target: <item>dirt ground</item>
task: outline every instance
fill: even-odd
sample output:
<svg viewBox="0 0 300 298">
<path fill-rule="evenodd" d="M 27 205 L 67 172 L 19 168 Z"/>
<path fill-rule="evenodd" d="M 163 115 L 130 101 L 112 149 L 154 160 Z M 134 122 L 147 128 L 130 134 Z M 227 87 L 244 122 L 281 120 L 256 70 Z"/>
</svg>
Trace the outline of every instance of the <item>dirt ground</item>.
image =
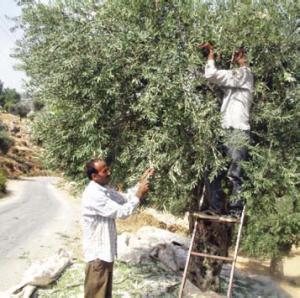
<svg viewBox="0 0 300 298">
<path fill-rule="evenodd" d="M 288 257 L 285 257 L 282 261 L 281 266 L 282 274 L 271 275 L 269 271 L 269 260 L 263 261 L 255 259 L 243 257 L 238 258 L 237 268 L 244 272 L 248 274 L 256 275 L 256 274 L 269 277 L 283 290 L 292 297 L 300 297 L 300 248 L 293 248 L 293 249 Z"/>
<path fill-rule="evenodd" d="M 283 259 L 282 264 L 282 270 L 283 274 L 275 276 L 270 274 L 269 269 L 269 260 L 264 261 L 240 256 L 237 263 L 237 269 L 246 274 L 247 275 L 260 275 L 262 278 L 267 277 L 271 278 L 276 284 L 280 288 L 291 297 L 300 297 L 300 248 L 294 248 L 290 254 L 290 256 Z M 118 233 L 126 232 L 136 232 L 141 226 L 148 225 L 171 230 L 173 232 L 178 232 L 185 235 L 187 231 L 183 229 L 176 230 L 175 224 L 171 228 L 164 223 L 155 218 L 144 211 L 134 215 L 125 220 L 118 220 L 117 223 Z"/>
</svg>

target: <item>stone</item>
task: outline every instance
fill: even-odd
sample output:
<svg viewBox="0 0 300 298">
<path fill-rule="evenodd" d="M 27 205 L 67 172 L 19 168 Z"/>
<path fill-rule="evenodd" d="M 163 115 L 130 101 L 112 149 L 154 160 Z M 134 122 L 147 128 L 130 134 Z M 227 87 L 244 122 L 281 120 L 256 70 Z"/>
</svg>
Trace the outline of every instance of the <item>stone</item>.
<svg viewBox="0 0 300 298">
<path fill-rule="evenodd" d="M 195 298 L 221 298 L 226 296 L 224 296 L 219 294 L 211 291 L 202 292 L 200 289 L 193 284 L 187 279 L 185 285 L 183 293 L 185 295 L 183 295 L 184 297 Z"/>
<path fill-rule="evenodd" d="M 123 233 L 118 239 L 118 260 L 126 262 L 136 264 L 144 262 L 148 262 L 153 258 L 157 259 L 168 268 L 174 271 L 179 271 L 184 269 L 188 249 L 190 240 L 186 238 L 165 230 L 149 226 L 145 226 L 138 230 L 136 234 Z"/>
</svg>

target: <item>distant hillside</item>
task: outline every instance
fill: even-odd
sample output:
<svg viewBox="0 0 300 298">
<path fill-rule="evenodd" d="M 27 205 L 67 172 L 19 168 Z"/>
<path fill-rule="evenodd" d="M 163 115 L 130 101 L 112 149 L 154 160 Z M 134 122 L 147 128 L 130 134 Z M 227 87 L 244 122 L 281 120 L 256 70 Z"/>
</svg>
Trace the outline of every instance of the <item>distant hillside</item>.
<svg viewBox="0 0 300 298">
<path fill-rule="evenodd" d="M 39 157 L 42 149 L 32 143 L 30 136 L 29 120 L 25 119 L 20 120 L 20 118 L 8 113 L 4 113 L 0 112 L 0 121 L 7 125 L 9 134 L 13 140 L 14 138 L 15 144 L 10 149 L 8 153 L 4 155 L 0 153 L 0 169 L 3 169 L 5 171 L 8 178 L 15 178 L 22 175 L 26 176 L 43 175 L 43 169 Z"/>
</svg>

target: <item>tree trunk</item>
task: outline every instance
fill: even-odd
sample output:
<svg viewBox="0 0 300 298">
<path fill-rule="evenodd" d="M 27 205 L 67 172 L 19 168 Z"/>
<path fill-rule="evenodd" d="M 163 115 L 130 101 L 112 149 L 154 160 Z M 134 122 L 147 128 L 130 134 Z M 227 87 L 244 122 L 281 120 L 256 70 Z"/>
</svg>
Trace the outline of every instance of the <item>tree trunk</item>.
<svg viewBox="0 0 300 298">
<path fill-rule="evenodd" d="M 269 271 L 270 273 L 271 274 L 278 277 L 282 277 L 284 275 L 283 266 L 283 261 L 281 257 L 277 257 L 279 258 L 272 258 L 270 261 Z"/>
<path fill-rule="evenodd" d="M 194 247 L 193 247 L 192 251 L 200 252 L 213 255 L 223 256 L 228 257 L 228 250 L 231 244 L 233 225 L 231 224 L 218 223 L 206 220 L 200 220 L 198 224 L 198 230 L 195 237 Z M 189 280 L 195 285 L 203 291 L 210 290 L 217 292 L 220 290 L 220 275 L 222 267 L 224 261 L 208 258 L 199 257 L 195 256 L 191 256 L 191 258 L 188 275 Z M 194 193 L 194 198 L 191 205 L 190 212 L 199 212 L 203 205 L 208 205 L 208 197 L 204 194 L 202 197 L 203 187 L 203 183 L 200 182 Z M 189 219 L 190 228 L 190 232 L 192 232 L 194 225 L 194 219 L 191 215 Z"/>
</svg>

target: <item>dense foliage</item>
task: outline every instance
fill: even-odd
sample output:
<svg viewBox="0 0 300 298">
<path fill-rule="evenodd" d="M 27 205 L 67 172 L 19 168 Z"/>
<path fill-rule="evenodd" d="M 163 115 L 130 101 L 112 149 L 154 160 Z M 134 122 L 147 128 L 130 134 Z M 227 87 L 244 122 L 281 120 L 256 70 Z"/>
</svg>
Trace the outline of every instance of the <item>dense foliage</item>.
<svg viewBox="0 0 300 298">
<path fill-rule="evenodd" d="M 31 86 L 36 98 L 47 104 L 36 124 L 36 135 L 47 150 L 46 160 L 53 168 L 63 170 L 68 176 L 83 181 L 82 169 L 86 161 L 95 156 L 108 157 L 112 162 L 115 183 L 132 183 L 145 167 L 154 166 L 157 172 L 150 203 L 177 213 L 186 211 L 196 188 L 200 185 L 205 171 L 209 168 L 212 176 L 227 164 L 217 146 L 221 135 L 218 93 L 210 89 L 201 75 L 206 61 L 197 48 L 197 44 L 209 40 L 214 42 L 218 51 L 222 50 L 222 59 L 218 67 L 230 68 L 230 58 L 235 48 L 242 44 L 248 48 L 248 56 L 256 80 L 252 116 L 253 143 L 251 147 L 251 160 L 245 164 L 248 178 L 245 187 L 249 218 L 243 241 L 244 249 L 253 255 L 277 257 L 298 242 L 300 226 L 299 187 L 299 110 L 298 90 L 299 68 L 297 48 L 299 43 L 299 7 L 295 1 L 226 1 L 166 0 L 52 1 L 50 6 L 33 0 L 19 1 L 22 7 L 22 16 L 19 25 L 26 31 L 15 54 L 21 59 L 23 68 L 31 79 Z"/>
<path fill-rule="evenodd" d="M 14 144 L 14 140 L 9 136 L 8 129 L 7 125 L 5 124 L 0 120 L 0 156 L 7 153 L 13 144 Z M 6 191 L 6 176 L 4 171 L 0 168 L 0 195 Z M 1 87 L 1 82 L 0 84 L 0 89 Z"/>
<path fill-rule="evenodd" d="M 44 107 L 44 103 L 41 101 L 37 99 L 36 98 L 33 102 L 33 110 L 36 112 L 41 111 Z"/>
</svg>

